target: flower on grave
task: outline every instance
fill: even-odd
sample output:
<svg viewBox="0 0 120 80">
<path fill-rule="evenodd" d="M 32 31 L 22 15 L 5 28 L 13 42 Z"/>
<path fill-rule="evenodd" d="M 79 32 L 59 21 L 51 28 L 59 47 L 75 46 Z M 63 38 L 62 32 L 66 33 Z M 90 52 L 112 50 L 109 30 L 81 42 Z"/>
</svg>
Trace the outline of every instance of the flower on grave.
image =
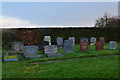
<svg viewBox="0 0 120 80">
<path fill-rule="evenodd" d="M 91 45 L 93 45 L 93 42 L 91 40 Z"/>
</svg>

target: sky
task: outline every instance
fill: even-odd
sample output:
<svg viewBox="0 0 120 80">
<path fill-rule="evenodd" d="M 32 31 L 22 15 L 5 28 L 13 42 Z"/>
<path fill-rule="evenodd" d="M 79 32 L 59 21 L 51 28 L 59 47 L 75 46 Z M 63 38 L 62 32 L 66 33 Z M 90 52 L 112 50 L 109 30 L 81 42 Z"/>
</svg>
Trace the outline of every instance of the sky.
<svg viewBox="0 0 120 80">
<path fill-rule="evenodd" d="M 1 19 L 2 23 L 2 27 L 7 27 L 28 26 L 63 26 L 73 26 L 86 27 L 90 27 L 94 26 L 95 22 L 95 21 L 97 18 L 103 16 L 105 12 L 106 13 L 110 14 L 112 16 L 118 16 L 118 3 L 116 2 L 3 2 L 2 5 L 2 15 L 0 19 Z"/>
</svg>

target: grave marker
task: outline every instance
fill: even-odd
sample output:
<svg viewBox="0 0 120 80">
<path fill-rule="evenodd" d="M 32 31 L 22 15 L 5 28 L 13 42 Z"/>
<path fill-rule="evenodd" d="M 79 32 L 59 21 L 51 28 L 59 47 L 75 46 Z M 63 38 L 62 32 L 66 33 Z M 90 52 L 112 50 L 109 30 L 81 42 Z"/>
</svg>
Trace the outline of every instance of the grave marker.
<svg viewBox="0 0 120 80">
<path fill-rule="evenodd" d="M 105 44 L 101 41 L 97 41 L 96 44 L 96 50 L 103 50 L 103 45 Z"/>
<path fill-rule="evenodd" d="M 102 43 L 105 44 L 105 38 L 104 37 L 100 37 L 99 40 L 100 41 L 104 42 Z"/>
<path fill-rule="evenodd" d="M 49 57 L 58 56 L 57 51 L 57 46 L 53 45 L 47 45 L 49 46 L 44 46 L 44 54 L 48 56 Z"/>
<path fill-rule="evenodd" d="M 64 51 L 65 53 L 69 53 L 73 52 L 73 42 L 70 40 L 64 40 Z"/>
<path fill-rule="evenodd" d="M 44 41 L 48 41 L 49 43 L 50 46 L 51 44 L 51 37 L 49 36 L 44 36 Z"/>
<path fill-rule="evenodd" d="M 75 44 L 75 37 L 69 37 L 68 40 L 71 40 L 73 43 L 73 47 Z"/>
<path fill-rule="evenodd" d="M 40 41 L 39 44 L 39 50 L 44 50 L 44 46 L 50 45 L 49 44 L 49 42 L 47 41 Z"/>
<path fill-rule="evenodd" d="M 63 38 L 62 37 L 58 37 L 57 40 L 57 45 L 58 47 L 62 47 L 63 45 Z"/>
<path fill-rule="evenodd" d="M 34 46 L 30 45 L 32 46 L 24 46 L 24 48 L 23 52 L 26 59 L 29 58 L 40 58 L 42 56 L 38 54 L 38 47 L 33 45 Z"/>
<path fill-rule="evenodd" d="M 12 50 L 17 51 L 23 50 L 23 46 L 24 46 L 22 42 L 12 42 Z"/>
<path fill-rule="evenodd" d="M 110 41 L 109 45 L 109 49 L 116 49 L 116 41 Z"/>
<path fill-rule="evenodd" d="M 80 51 L 87 51 L 88 49 L 88 42 L 84 40 L 85 41 L 80 42 Z"/>
<path fill-rule="evenodd" d="M 91 37 L 90 39 L 91 45 L 95 45 L 96 43 L 96 38 L 95 37 Z"/>
</svg>

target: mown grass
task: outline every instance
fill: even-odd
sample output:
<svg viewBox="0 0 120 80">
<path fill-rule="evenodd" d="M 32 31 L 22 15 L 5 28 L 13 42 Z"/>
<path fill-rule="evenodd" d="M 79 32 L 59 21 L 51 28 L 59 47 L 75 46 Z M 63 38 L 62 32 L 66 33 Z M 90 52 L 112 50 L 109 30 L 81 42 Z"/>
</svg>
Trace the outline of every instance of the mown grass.
<svg viewBox="0 0 120 80">
<path fill-rule="evenodd" d="M 116 46 L 118 48 L 115 50 L 110 50 L 109 47 L 109 43 L 106 43 L 104 46 L 104 50 L 95 50 L 95 45 L 93 46 L 89 45 L 88 47 L 88 51 L 82 52 L 80 52 L 80 45 L 78 44 L 74 46 L 74 52 L 72 53 L 64 53 L 64 49 L 62 48 L 63 49 L 58 49 L 58 53 L 60 53 L 64 55 L 65 56 L 57 57 L 51 57 L 49 58 L 45 57 L 45 56 L 42 52 L 38 52 L 46 58 L 34 59 L 28 60 L 28 62 L 39 62 L 53 60 L 55 60 L 62 59 L 60 60 L 64 59 L 75 58 L 90 57 L 101 56 L 114 55 L 119 54 L 118 47 L 118 42 Z"/>
<path fill-rule="evenodd" d="M 14 62 L 7 62 L 3 63 L 3 67 L 2 71 L 3 69 L 2 77 L 5 78 L 118 78 L 118 56 L 113 56 L 109 57 L 96 58 L 76 59 L 66 60 L 62 61 L 49 63 L 40 63 L 42 64 L 29 65 L 25 60 Z"/>
<path fill-rule="evenodd" d="M 49 58 L 45 57 L 45 55 L 40 51 L 39 50 L 39 54 L 43 55 L 45 58 L 36 59 L 26 60 L 23 57 L 20 61 L 12 62 L 3 62 L 2 67 L 2 77 L 5 78 L 118 78 L 118 56 L 105 57 L 101 58 L 90 58 L 78 59 L 81 57 L 101 56 L 108 55 L 114 55 L 118 54 L 118 43 L 117 45 L 117 49 L 115 50 L 109 50 L 109 45 L 108 43 L 104 45 L 104 50 L 95 51 L 95 46 L 93 46 L 89 45 L 89 47 L 88 51 L 84 52 L 80 52 L 80 46 L 78 45 L 74 46 L 74 52 L 72 53 L 64 53 L 63 49 L 58 49 L 58 52 L 66 56 L 58 57 L 53 57 Z M 52 60 L 63 59 L 67 59 L 70 58 L 70 60 L 65 60 L 57 62 L 47 63 L 43 63 L 34 65 L 30 65 L 29 63 L 34 62 L 45 61 Z"/>
</svg>

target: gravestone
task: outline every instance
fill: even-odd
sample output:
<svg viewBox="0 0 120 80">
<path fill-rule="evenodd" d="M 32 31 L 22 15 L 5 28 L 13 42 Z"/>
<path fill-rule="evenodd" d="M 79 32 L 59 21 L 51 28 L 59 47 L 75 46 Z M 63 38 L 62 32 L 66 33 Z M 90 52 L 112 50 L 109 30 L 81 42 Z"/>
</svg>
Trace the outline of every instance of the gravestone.
<svg viewBox="0 0 120 80">
<path fill-rule="evenodd" d="M 58 37 L 57 40 L 57 45 L 58 47 L 62 47 L 63 45 L 63 38 L 62 37 Z"/>
<path fill-rule="evenodd" d="M 95 37 L 91 37 L 90 39 L 91 45 L 95 45 L 96 43 L 96 38 Z"/>
<path fill-rule="evenodd" d="M 26 59 L 31 58 L 40 58 L 42 56 L 38 54 L 38 46 L 31 45 L 29 46 L 24 46 L 23 54 Z"/>
<path fill-rule="evenodd" d="M 47 45 L 49 46 L 44 46 L 44 54 L 48 56 L 49 57 L 51 57 L 58 56 L 57 51 L 57 46 L 55 45 Z"/>
<path fill-rule="evenodd" d="M 23 50 L 23 46 L 24 46 L 22 42 L 12 42 L 12 46 L 11 44 L 12 48 L 12 50 L 17 51 Z"/>
<path fill-rule="evenodd" d="M 49 42 L 47 41 L 40 41 L 39 44 L 39 50 L 44 50 L 44 46 L 50 45 L 49 44 Z"/>
<path fill-rule="evenodd" d="M 84 40 L 88 42 L 88 38 L 82 38 L 81 37 L 80 42 L 84 41 Z"/>
<path fill-rule="evenodd" d="M 73 42 L 70 40 L 64 40 L 64 51 L 65 53 L 69 53 L 73 52 Z"/>
<path fill-rule="evenodd" d="M 96 44 L 96 50 L 103 50 L 104 43 L 101 41 L 97 41 Z"/>
<path fill-rule="evenodd" d="M 49 36 L 44 36 L 44 41 L 48 41 L 49 43 L 50 46 L 51 44 L 51 37 Z"/>
<path fill-rule="evenodd" d="M 75 44 L 75 37 L 69 37 L 68 40 L 71 40 L 73 43 L 73 47 Z"/>
<path fill-rule="evenodd" d="M 103 42 L 104 45 L 105 43 L 105 38 L 104 37 L 100 37 L 99 40 Z"/>
<path fill-rule="evenodd" d="M 110 41 L 109 45 L 109 49 L 116 49 L 116 41 Z"/>
<path fill-rule="evenodd" d="M 87 51 L 88 49 L 88 43 L 85 39 L 84 41 L 80 42 L 80 51 Z"/>
</svg>

